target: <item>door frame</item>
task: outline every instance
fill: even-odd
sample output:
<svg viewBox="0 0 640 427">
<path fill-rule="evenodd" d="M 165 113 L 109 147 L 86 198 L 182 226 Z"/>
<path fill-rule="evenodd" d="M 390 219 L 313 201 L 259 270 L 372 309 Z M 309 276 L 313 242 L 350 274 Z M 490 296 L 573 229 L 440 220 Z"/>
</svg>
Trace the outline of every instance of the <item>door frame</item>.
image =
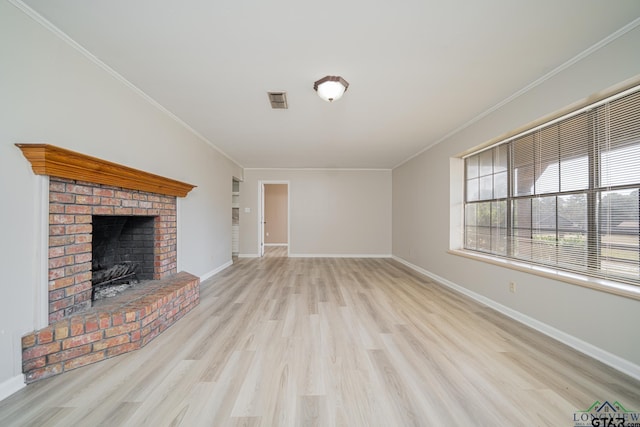
<svg viewBox="0 0 640 427">
<path fill-rule="evenodd" d="M 258 253 L 259 257 L 264 257 L 264 205 L 265 201 L 264 192 L 265 185 L 272 184 L 276 184 L 287 185 L 287 257 L 289 256 L 291 244 L 291 230 L 290 225 L 291 221 L 290 206 L 290 198 L 291 188 L 290 181 L 286 180 L 258 180 L 258 213 L 257 217 L 258 223 Z"/>
</svg>

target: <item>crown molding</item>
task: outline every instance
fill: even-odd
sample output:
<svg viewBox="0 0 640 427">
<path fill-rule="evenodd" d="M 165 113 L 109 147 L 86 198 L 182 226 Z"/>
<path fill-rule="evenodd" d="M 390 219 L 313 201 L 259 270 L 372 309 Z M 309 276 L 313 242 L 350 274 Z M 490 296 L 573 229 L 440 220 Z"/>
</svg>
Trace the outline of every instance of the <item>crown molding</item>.
<svg viewBox="0 0 640 427">
<path fill-rule="evenodd" d="M 393 170 L 389 168 L 295 168 L 244 168 L 245 171 L 348 171 L 384 171 L 388 172 Z"/>
<path fill-rule="evenodd" d="M 223 151 L 207 138 L 169 110 L 145 92 L 101 60 L 76 41 L 21 0 L 6 0 L 10 3 L 23 12 L 23 13 L 48 30 L 71 47 L 79 52 L 89 60 L 98 66 L 121 83 L 136 93 L 149 103 L 180 125 L 199 139 L 204 142 L 223 156 L 241 168 L 243 167 L 240 163 Z"/>
<path fill-rule="evenodd" d="M 543 83 L 568 68 L 602 48 L 640 25 L 640 18 L 636 18 L 628 24 L 586 49 L 554 69 L 535 80 L 503 100 L 484 111 L 465 123 L 449 132 L 432 143 L 429 144 L 418 152 L 397 164 L 391 169 L 395 169 L 401 166 L 424 153 L 430 149 L 477 122 Z"/>
</svg>

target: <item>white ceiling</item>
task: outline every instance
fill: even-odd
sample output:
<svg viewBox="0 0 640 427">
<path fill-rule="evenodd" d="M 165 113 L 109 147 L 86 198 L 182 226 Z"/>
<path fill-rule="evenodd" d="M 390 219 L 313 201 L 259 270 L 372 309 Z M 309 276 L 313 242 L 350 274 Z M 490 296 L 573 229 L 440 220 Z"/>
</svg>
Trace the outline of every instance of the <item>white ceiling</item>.
<svg viewBox="0 0 640 427">
<path fill-rule="evenodd" d="M 640 16 L 640 0 L 405 0 L 395 1 L 363 0 L 327 0 L 319 3 L 296 0 L 119 0 L 99 1 L 77 0 L 22 0 L 31 8 L 183 121 L 244 167 L 347 168 L 392 168 L 587 49 Z M 313 92 L 313 82 L 327 75 L 342 75 L 351 85 L 343 98 L 329 105 Z M 271 110 L 266 91 L 287 91 L 289 110 Z"/>
</svg>

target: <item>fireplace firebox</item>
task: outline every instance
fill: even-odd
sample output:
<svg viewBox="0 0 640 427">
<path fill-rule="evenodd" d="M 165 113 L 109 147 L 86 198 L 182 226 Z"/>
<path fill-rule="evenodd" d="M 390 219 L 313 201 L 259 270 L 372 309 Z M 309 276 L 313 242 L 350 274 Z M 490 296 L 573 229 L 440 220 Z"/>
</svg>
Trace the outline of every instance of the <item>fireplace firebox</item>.
<svg viewBox="0 0 640 427">
<path fill-rule="evenodd" d="M 153 279 L 154 265 L 154 227 L 155 217 L 139 216 L 93 216 L 92 223 L 92 301 L 117 295 L 141 280 L 148 280 Z"/>
</svg>

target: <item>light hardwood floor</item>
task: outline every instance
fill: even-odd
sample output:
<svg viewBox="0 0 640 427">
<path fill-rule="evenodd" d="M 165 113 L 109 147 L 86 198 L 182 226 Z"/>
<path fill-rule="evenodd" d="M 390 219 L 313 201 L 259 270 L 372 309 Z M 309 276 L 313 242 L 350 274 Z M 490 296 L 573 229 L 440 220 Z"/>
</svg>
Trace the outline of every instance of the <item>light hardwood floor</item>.
<svg viewBox="0 0 640 427">
<path fill-rule="evenodd" d="M 267 257 L 287 257 L 288 255 L 288 250 L 287 246 L 265 246 L 264 256 Z"/>
<path fill-rule="evenodd" d="M 597 400 L 620 401 L 628 409 L 640 410 L 640 383 L 604 365 L 429 280 L 389 259 L 314 259 L 267 257 L 260 259 L 242 259 L 218 275 L 202 283 L 200 305 L 144 349 L 32 384 L 0 403 L 0 425 L 67 426 L 210 426 L 233 425 L 294 426 L 399 426 L 404 425 L 449 426 L 571 426 L 574 412 L 588 408 Z"/>
</svg>

